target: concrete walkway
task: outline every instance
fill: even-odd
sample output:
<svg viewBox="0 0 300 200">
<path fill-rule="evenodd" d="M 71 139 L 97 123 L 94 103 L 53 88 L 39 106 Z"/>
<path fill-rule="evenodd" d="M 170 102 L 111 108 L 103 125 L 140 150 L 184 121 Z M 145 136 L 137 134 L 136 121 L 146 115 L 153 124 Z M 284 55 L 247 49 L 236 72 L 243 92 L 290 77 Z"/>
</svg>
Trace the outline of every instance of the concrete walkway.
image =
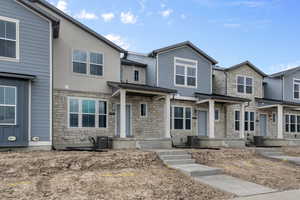
<svg viewBox="0 0 300 200">
<path fill-rule="evenodd" d="M 297 165 L 300 165 L 300 157 L 296 157 L 288 156 L 285 155 L 280 148 L 260 148 L 256 149 L 256 152 L 261 155 L 268 158 L 276 159 L 284 161 L 288 161 L 293 163 Z"/>
<path fill-rule="evenodd" d="M 247 197 L 238 198 L 232 199 L 235 200 L 299 200 L 300 198 L 300 190 L 290 190 L 292 191 L 288 191 L 272 193 L 260 195 L 256 195 Z"/>
<path fill-rule="evenodd" d="M 196 164 L 194 159 L 192 159 L 190 154 L 189 154 L 183 150 L 158 150 L 156 151 L 165 164 L 172 168 L 179 170 L 185 174 L 190 176 L 196 180 L 200 182 L 221 190 L 227 192 L 232 193 L 238 196 L 245 196 L 275 192 L 275 190 L 253 183 L 249 182 L 229 176 L 223 174 L 223 170 L 219 168 L 208 167 L 204 165 Z"/>
</svg>

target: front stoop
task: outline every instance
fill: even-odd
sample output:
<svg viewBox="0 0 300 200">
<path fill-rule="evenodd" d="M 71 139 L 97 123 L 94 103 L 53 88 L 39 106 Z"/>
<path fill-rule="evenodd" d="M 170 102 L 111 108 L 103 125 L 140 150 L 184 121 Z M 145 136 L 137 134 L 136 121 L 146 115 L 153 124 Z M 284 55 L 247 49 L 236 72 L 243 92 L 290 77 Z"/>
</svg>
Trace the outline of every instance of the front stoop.
<svg viewBox="0 0 300 200">
<path fill-rule="evenodd" d="M 238 196 L 246 196 L 260 194 L 275 192 L 275 190 L 253 183 L 245 181 L 229 176 L 223 174 L 223 170 L 219 168 L 209 167 L 204 165 L 196 164 L 194 159 L 192 159 L 190 154 L 183 150 L 156 150 L 156 152 L 164 163 L 171 168 L 176 169 L 187 175 L 192 177 L 195 180 L 226 192 L 232 193 Z"/>
</svg>

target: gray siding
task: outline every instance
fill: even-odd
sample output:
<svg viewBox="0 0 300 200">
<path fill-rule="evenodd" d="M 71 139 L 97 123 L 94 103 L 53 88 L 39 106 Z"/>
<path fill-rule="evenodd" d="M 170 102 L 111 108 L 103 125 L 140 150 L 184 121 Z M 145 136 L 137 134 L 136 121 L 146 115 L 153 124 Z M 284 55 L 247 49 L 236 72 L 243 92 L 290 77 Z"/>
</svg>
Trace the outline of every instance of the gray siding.
<svg viewBox="0 0 300 200">
<path fill-rule="evenodd" d="M 167 52 L 158 54 L 158 86 L 167 88 L 176 89 L 181 96 L 188 96 L 193 97 L 195 92 L 205 93 L 209 94 L 211 93 L 212 71 L 212 63 L 189 47 L 181 47 L 183 48 L 178 48 Z M 175 87 L 174 82 L 174 57 L 178 57 L 187 59 L 196 60 L 198 61 L 197 80 L 197 88 L 193 88 Z"/>
<path fill-rule="evenodd" d="M 142 67 L 131 66 L 125 65 L 121 65 L 121 78 L 122 82 L 134 83 L 135 84 L 146 84 L 146 68 Z M 139 80 L 137 81 L 134 80 L 134 71 L 138 71 L 139 73 Z"/>
<path fill-rule="evenodd" d="M 128 59 L 131 60 L 142 63 L 147 64 L 146 73 L 146 83 L 149 85 L 155 86 L 156 84 L 156 59 L 149 57 L 145 55 L 141 55 L 133 54 L 129 53 L 131 54 L 128 54 Z"/>
<path fill-rule="evenodd" d="M 284 88 L 284 100 L 288 101 L 292 101 L 295 102 L 300 103 L 300 101 L 299 100 L 295 100 L 293 97 L 293 80 L 296 79 L 300 79 L 300 70 L 296 71 L 291 74 L 290 73 L 285 75 L 283 80 L 284 82 L 283 86 Z"/>
<path fill-rule="evenodd" d="M 278 78 L 271 78 L 267 77 L 263 79 L 266 84 L 264 87 L 264 98 L 273 99 L 282 100 L 282 80 Z"/>
<path fill-rule="evenodd" d="M 26 8 L 12 0 L 1 0 L 0 12 L 0 16 L 3 16 L 20 20 L 20 62 L 8 62 L 0 60 L 0 70 L 4 72 L 20 73 L 27 74 L 36 75 L 37 79 L 33 82 L 31 91 L 32 97 L 31 101 L 32 105 L 31 116 L 32 120 L 31 127 L 31 136 L 39 136 L 41 141 L 49 141 L 50 137 L 50 63 L 50 49 L 49 45 L 50 39 L 50 29 L 48 21 L 36 15 Z"/>
</svg>

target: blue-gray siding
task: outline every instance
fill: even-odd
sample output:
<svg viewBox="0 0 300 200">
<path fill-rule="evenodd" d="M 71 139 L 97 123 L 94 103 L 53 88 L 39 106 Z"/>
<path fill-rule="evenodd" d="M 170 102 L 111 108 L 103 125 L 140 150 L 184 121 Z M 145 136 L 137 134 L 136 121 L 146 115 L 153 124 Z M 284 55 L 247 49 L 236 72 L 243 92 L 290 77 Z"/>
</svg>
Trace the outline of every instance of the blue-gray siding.
<svg viewBox="0 0 300 200">
<path fill-rule="evenodd" d="M 212 71 L 212 63 L 205 58 L 189 47 L 184 47 L 176 49 L 170 51 L 158 54 L 158 87 L 164 87 L 172 89 L 176 89 L 181 96 L 186 96 L 193 97 L 195 92 L 210 94 L 211 93 Z M 174 82 L 174 57 L 189 59 L 198 61 L 197 80 L 197 88 L 193 88 L 175 87 Z"/>
<path fill-rule="evenodd" d="M 32 100 L 31 98 L 32 106 L 31 115 L 32 119 L 31 128 L 31 136 L 39 136 L 41 141 L 49 141 L 50 137 L 50 31 L 49 22 L 46 20 L 35 14 L 26 8 L 12 0 L 1 0 L 0 7 L 0 16 L 3 16 L 20 20 L 20 62 L 10 62 L 0 61 L 0 71 L 7 72 L 29 74 L 38 76 L 37 78 L 32 84 Z"/>
<path fill-rule="evenodd" d="M 128 55 L 128 59 L 131 60 L 142 63 L 147 64 L 146 73 L 146 84 L 154 86 L 156 85 L 156 59 L 154 58 L 143 55 L 129 54 Z"/>
<path fill-rule="evenodd" d="M 265 84 L 266 83 L 264 87 L 264 97 L 270 99 L 282 100 L 283 96 L 282 95 L 282 80 L 279 78 L 272 78 L 266 77 L 264 80 Z"/>
<path fill-rule="evenodd" d="M 284 100 L 289 101 L 291 101 L 295 102 L 300 103 L 300 100 L 295 100 L 293 97 L 293 80 L 295 79 L 299 79 L 300 81 L 300 70 L 296 71 L 292 73 L 289 73 L 285 75 L 283 80 L 284 82 L 283 86 L 284 88 Z"/>
</svg>

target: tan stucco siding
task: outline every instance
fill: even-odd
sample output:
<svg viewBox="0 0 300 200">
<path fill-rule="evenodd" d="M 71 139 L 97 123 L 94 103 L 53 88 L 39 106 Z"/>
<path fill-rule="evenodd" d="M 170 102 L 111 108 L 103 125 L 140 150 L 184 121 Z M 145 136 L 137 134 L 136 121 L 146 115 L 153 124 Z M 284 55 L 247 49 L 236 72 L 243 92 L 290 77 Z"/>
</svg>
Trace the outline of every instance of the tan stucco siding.
<svg viewBox="0 0 300 200">
<path fill-rule="evenodd" d="M 146 68 L 132 66 L 128 66 L 122 65 L 122 81 L 125 82 L 139 84 L 146 84 Z M 134 80 L 134 72 L 135 70 L 139 71 L 139 80 L 137 81 Z"/>
<path fill-rule="evenodd" d="M 53 40 L 53 89 L 68 89 L 78 91 L 101 92 L 107 93 L 111 91 L 107 85 L 105 81 L 120 81 L 120 53 L 102 41 L 98 39 L 94 36 L 85 31 L 64 18 L 48 10 L 52 14 L 56 17 L 60 19 L 60 27 L 59 38 Z M 104 58 L 104 75 L 101 77 L 85 75 L 83 74 L 73 73 L 72 66 L 72 53 L 73 49 L 83 50 L 90 52 L 102 53 Z"/>
</svg>

